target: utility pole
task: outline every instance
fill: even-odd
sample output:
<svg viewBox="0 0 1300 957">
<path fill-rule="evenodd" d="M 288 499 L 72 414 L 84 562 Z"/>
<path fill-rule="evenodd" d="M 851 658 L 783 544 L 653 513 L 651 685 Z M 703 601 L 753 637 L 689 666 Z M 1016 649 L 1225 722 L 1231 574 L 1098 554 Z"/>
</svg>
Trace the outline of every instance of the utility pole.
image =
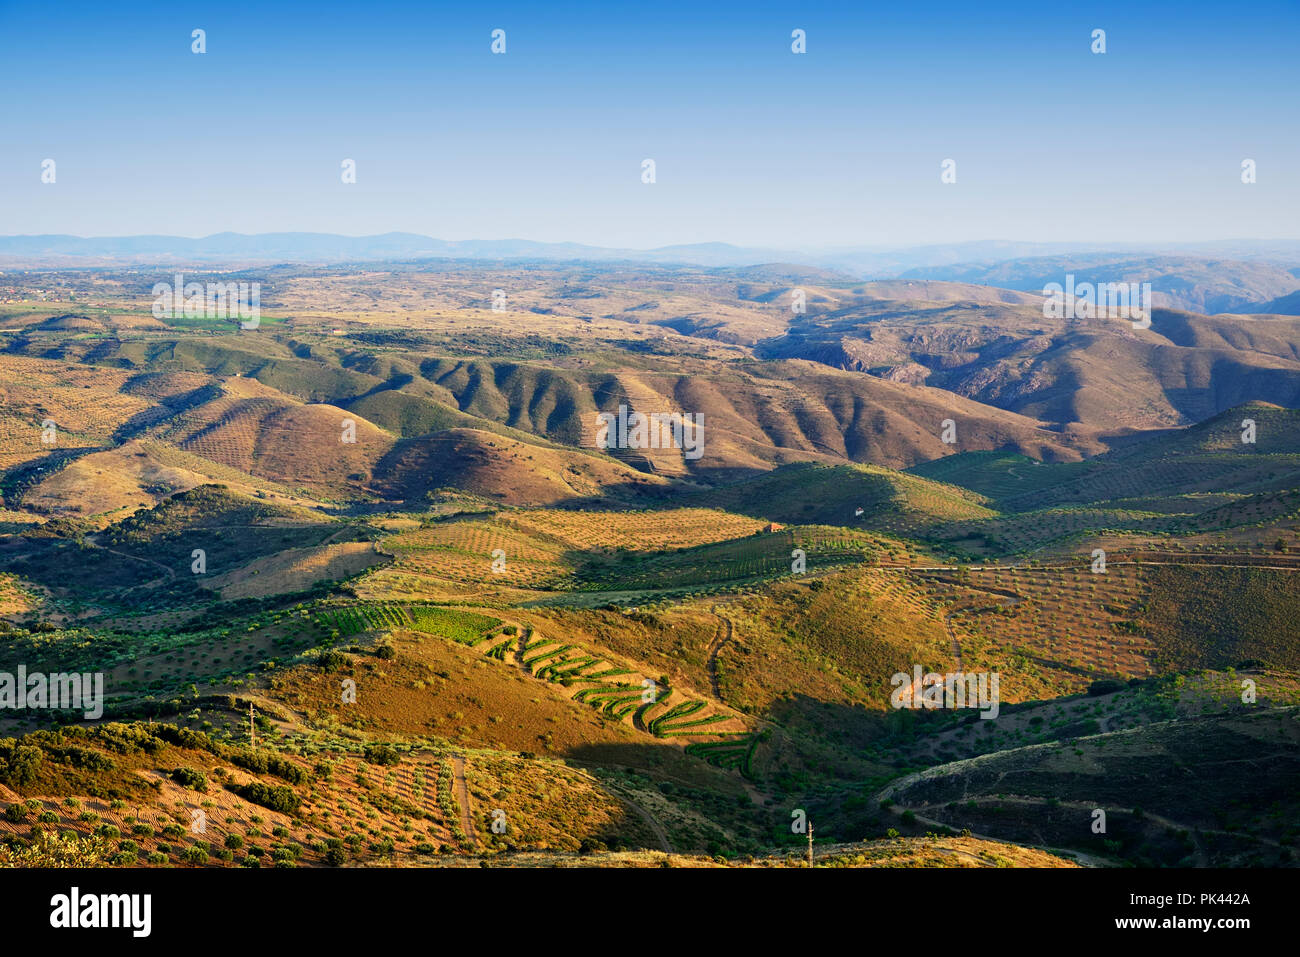
<svg viewBox="0 0 1300 957">
<path fill-rule="evenodd" d="M 256 747 L 256 741 L 254 717 L 254 707 L 252 702 L 250 701 L 249 709 L 250 719 L 250 738 L 251 746 L 254 750 Z"/>
<path fill-rule="evenodd" d="M 811 869 L 814 866 L 813 861 L 813 827 L 810 821 L 807 828 L 808 841 L 808 865 Z"/>
</svg>

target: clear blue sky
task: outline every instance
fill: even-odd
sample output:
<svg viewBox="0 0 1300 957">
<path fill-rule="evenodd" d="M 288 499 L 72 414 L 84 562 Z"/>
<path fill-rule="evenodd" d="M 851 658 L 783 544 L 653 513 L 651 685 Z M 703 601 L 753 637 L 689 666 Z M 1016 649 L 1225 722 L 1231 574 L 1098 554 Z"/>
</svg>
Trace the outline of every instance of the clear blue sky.
<svg viewBox="0 0 1300 957">
<path fill-rule="evenodd" d="M 179 234 L 305 230 L 353 234 L 408 231 L 449 239 L 514 237 L 636 247 L 709 240 L 788 247 L 944 242 L 977 239 L 1140 241 L 1296 237 L 1300 232 L 1300 3 L 1265 0 L 1237 6 L 1214 3 L 677 3 L 210 3 L 45 3 L 0 1 L 0 233 Z M 492 29 L 507 30 L 507 54 L 489 53 Z M 1241 185 L 1240 163 L 1258 161 L 1258 184 Z M 940 162 L 957 160 L 957 184 L 940 184 Z M 343 158 L 357 161 L 357 185 L 339 182 Z M 1108 53 L 1089 52 L 1092 29 L 1106 29 Z M 808 53 L 790 53 L 790 32 L 807 30 Z M 207 30 L 207 54 L 190 53 L 192 29 Z M 640 183 L 642 159 L 656 159 L 658 183 Z M 57 184 L 39 183 L 44 158 L 57 160 Z"/>
</svg>

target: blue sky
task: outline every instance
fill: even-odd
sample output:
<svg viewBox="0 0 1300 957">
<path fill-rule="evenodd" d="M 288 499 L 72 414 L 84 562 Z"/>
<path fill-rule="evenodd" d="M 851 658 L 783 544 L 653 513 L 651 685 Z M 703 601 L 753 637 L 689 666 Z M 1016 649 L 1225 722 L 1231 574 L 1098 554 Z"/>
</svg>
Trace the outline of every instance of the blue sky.
<svg viewBox="0 0 1300 957">
<path fill-rule="evenodd" d="M 0 1 L 0 233 L 203 235 L 221 231 L 417 232 L 446 239 L 519 238 L 637 247 L 708 241 L 787 247 L 912 244 L 994 238 L 1048 241 L 1153 241 L 1296 237 L 1300 198 L 1300 3 L 1267 1 L 1234 7 L 1205 3 L 674 3 L 237 3 L 41 4 Z M 507 54 L 490 54 L 492 29 L 506 29 Z M 192 29 L 207 30 L 207 54 L 190 53 Z M 1107 54 L 1090 53 L 1092 29 L 1107 30 Z M 793 28 L 807 30 L 807 54 L 790 53 Z M 1257 160 L 1258 183 L 1242 185 L 1240 163 Z M 957 161 L 957 183 L 940 183 L 940 162 Z M 344 158 L 357 162 L 357 184 L 339 182 Z M 57 162 L 57 183 L 40 183 L 41 161 Z M 644 158 L 656 160 L 657 183 L 640 182 Z"/>
</svg>

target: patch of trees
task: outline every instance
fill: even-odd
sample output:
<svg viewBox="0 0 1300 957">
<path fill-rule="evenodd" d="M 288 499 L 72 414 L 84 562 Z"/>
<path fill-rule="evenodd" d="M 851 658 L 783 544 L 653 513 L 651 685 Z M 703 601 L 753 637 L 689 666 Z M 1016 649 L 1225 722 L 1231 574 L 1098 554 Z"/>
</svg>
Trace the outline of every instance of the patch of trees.
<svg viewBox="0 0 1300 957">
<path fill-rule="evenodd" d="M 255 781 L 245 785 L 228 785 L 229 789 L 245 799 L 274 811 L 291 815 L 297 813 L 301 803 L 300 799 L 291 788 L 281 785 L 268 785 L 262 782 Z"/>
<path fill-rule="evenodd" d="M 231 762 L 249 771 L 256 773 L 269 773 L 285 780 L 292 784 L 302 784 L 307 778 L 307 773 L 299 766 L 275 755 L 263 752 L 243 750 L 232 752 L 229 756 Z"/>
</svg>

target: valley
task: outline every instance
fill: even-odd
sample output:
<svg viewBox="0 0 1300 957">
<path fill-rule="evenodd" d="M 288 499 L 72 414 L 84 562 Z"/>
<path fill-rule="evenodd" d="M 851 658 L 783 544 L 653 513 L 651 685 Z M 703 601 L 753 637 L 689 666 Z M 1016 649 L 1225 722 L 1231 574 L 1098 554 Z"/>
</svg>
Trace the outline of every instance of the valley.
<svg viewBox="0 0 1300 957">
<path fill-rule="evenodd" d="M 117 267 L 6 272 L 0 332 L 0 672 L 104 674 L 104 717 L 0 703 L 0 856 L 78 854 L 111 866 L 804 866 L 809 820 L 818 866 L 1294 866 L 1300 822 L 1296 737 L 1300 716 L 1300 319 L 1280 313 L 1208 315 L 1158 306 L 1146 331 L 1113 320 L 1046 320 L 1037 294 L 933 278 L 856 282 L 804 267 L 446 261 L 188 271 L 205 279 L 261 283 L 261 320 L 251 330 L 226 317 L 155 317 L 148 290 L 169 270 Z M 998 713 L 891 706 L 893 675 L 999 675 Z M 702 453 L 597 442 L 598 416 L 619 410 L 702 417 Z"/>
</svg>

